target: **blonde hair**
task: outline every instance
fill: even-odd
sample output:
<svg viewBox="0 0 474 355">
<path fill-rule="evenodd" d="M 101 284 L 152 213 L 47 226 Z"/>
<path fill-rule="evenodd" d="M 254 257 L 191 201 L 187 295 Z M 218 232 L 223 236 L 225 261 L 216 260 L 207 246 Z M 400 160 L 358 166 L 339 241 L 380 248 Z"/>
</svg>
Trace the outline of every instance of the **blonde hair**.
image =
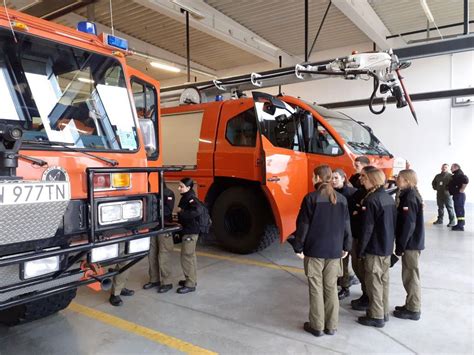
<svg viewBox="0 0 474 355">
<path fill-rule="evenodd" d="M 407 183 L 409 187 L 414 189 L 417 197 L 418 198 L 422 201 L 423 201 L 422 197 L 417 187 L 418 180 L 417 175 L 415 171 L 411 169 L 404 169 L 406 170 L 401 170 L 398 175 L 399 178 L 403 178 Z"/>
<path fill-rule="evenodd" d="M 363 203 L 367 198 L 368 196 L 377 190 L 381 187 L 384 186 L 386 179 L 385 175 L 382 170 L 381 170 L 377 168 L 370 168 L 372 169 L 367 169 L 364 171 L 369 181 L 373 186 L 373 187 L 368 190 L 367 193 L 361 202 Z"/>
<path fill-rule="evenodd" d="M 322 195 L 326 196 L 332 204 L 336 204 L 337 200 L 336 193 L 331 183 L 332 176 L 332 172 L 331 168 L 327 165 L 320 165 L 314 169 L 314 175 L 320 178 L 322 182 L 317 188 L 317 191 L 320 191 Z"/>
</svg>

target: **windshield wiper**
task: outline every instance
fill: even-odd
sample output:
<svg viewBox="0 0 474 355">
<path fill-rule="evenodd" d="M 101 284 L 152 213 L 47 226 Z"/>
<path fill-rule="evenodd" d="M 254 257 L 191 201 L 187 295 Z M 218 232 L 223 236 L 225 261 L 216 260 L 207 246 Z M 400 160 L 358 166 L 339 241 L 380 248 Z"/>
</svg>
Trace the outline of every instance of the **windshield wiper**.
<svg viewBox="0 0 474 355">
<path fill-rule="evenodd" d="M 39 145 L 52 146 L 56 146 L 56 145 L 71 151 L 81 153 L 90 157 L 100 160 L 109 164 L 112 166 L 116 166 L 118 165 L 118 161 L 116 160 L 103 157 L 92 154 L 79 149 L 78 149 L 68 146 L 73 144 L 67 143 L 51 141 L 31 140 L 24 140 L 23 143 L 26 144 Z"/>
<path fill-rule="evenodd" d="M 357 148 L 361 148 L 367 150 L 365 151 L 373 150 L 382 156 L 383 155 L 387 155 L 391 158 L 394 156 L 384 149 L 378 146 L 376 146 L 361 142 L 354 142 L 350 141 L 347 143 Z"/>
<path fill-rule="evenodd" d="M 35 158 L 25 155 L 21 154 L 17 154 L 18 157 L 26 160 L 31 162 L 35 165 L 37 165 L 42 167 L 48 165 L 48 161 L 47 163 L 46 161 L 41 159 Z"/>
</svg>

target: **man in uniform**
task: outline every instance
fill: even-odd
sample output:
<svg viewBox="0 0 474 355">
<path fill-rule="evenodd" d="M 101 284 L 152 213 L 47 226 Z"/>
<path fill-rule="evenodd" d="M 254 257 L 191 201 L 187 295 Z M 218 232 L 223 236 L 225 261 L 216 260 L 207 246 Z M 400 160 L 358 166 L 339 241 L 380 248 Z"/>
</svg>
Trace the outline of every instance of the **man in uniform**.
<svg viewBox="0 0 474 355">
<path fill-rule="evenodd" d="M 448 186 L 449 192 L 453 197 L 454 203 L 454 207 L 457 219 L 457 225 L 453 226 L 452 229 L 454 231 L 464 231 L 465 219 L 465 211 L 464 207 L 466 198 L 464 191 L 469 181 L 468 177 L 464 174 L 460 167 L 460 165 L 455 163 L 451 167 L 451 172 L 454 174 Z"/>
<path fill-rule="evenodd" d="M 352 175 L 349 179 L 349 181 L 352 185 L 354 188 L 359 189 L 362 187 L 361 183 L 359 180 L 360 173 L 362 169 L 370 164 L 370 161 L 368 157 L 364 156 L 358 156 L 357 158 L 356 156 L 354 163 L 354 167 L 356 171 L 356 173 Z"/>
<path fill-rule="evenodd" d="M 162 271 L 160 267 L 162 264 L 160 258 L 166 258 L 168 249 L 172 250 L 174 245 L 171 233 L 167 233 L 151 239 L 150 249 L 148 257 L 149 257 L 149 282 L 143 285 L 143 289 L 147 290 L 161 285 L 161 275 Z M 172 190 L 168 188 L 165 183 L 164 188 L 164 217 L 165 223 L 172 223 L 172 214 L 175 202 L 175 196 Z M 165 262 L 163 265 L 166 269 L 169 263 Z M 164 273 L 168 273 L 167 268 Z"/>
<path fill-rule="evenodd" d="M 438 215 L 437 220 L 432 223 L 436 225 L 439 224 L 443 224 L 444 211 L 444 207 L 446 207 L 449 216 L 449 220 L 448 227 L 452 227 L 455 226 L 455 218 L 454 214 L 453 201 L 451 196 L 448 190 L 448 185 L 452 178 L 452 174 L 448 171 L 449 165 L 444 163 L 441 168 L 441 172 L 435 176 L 432 182 L 433 189 L 437 191 L 437 197 Z"/>
</svg>

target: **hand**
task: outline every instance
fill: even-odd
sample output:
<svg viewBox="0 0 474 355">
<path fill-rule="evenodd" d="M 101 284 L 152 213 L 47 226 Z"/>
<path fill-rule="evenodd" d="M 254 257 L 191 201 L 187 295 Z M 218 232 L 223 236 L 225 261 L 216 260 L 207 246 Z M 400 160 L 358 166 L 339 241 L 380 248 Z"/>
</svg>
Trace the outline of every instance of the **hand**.
<svg viewBox="0 0 474 355">
<path fill-rule="evenodd" d="M 348 252 L 347 251 L 343 251 L 342 257 L 343 259 L 347 257 L 348 256 Z"/>
<path fill-rule="evenodd" d="M 300 258 L 300 259 L 304 259 L 304 255 L 302 251 L 301 253 L 296 253 L 296 256 Z"/>
</svg>

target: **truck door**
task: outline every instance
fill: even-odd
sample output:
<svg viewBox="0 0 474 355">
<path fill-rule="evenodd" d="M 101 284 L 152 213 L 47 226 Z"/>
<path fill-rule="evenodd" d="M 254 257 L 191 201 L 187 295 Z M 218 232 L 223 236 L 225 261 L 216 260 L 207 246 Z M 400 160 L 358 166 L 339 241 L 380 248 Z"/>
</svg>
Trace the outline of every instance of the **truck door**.
<svg viewBox="0 0 474 355">
<path fill-rule="evenodd" d="M 253 92 L 255 108 L 259 123 L 259 129 L 262 145 L 262 154 L 265 160 L 262 187 L 270 202 L 276 222 L 279 228 L 281 241 L 285 241 L 289 235 L 295 231 L 296 227 L 295 223 L 301 202 L 307 191 L 307 158 L 303 148 L 300 132 L 294 114 L 294 108 L 269 94 Z"/>
<path fill-rule="evenodd" d="M 160 127 L 159 116 L 159 82 L 133 68 L 128 67 L 131 79 L 131 86 L 136 110 L 140 125 L 140 129 L 142 136 L 142 141 L 145 147 L 149 167 L 157 167 L 162 166 L 161 141 L 159 138 Z M 157 188 L 158 184 L 158 173 L 150 174 L 149 180 L 151 191 L 158 192 Z M 145 134 L 147 137 L 145 140 Z"/>
</svg>

